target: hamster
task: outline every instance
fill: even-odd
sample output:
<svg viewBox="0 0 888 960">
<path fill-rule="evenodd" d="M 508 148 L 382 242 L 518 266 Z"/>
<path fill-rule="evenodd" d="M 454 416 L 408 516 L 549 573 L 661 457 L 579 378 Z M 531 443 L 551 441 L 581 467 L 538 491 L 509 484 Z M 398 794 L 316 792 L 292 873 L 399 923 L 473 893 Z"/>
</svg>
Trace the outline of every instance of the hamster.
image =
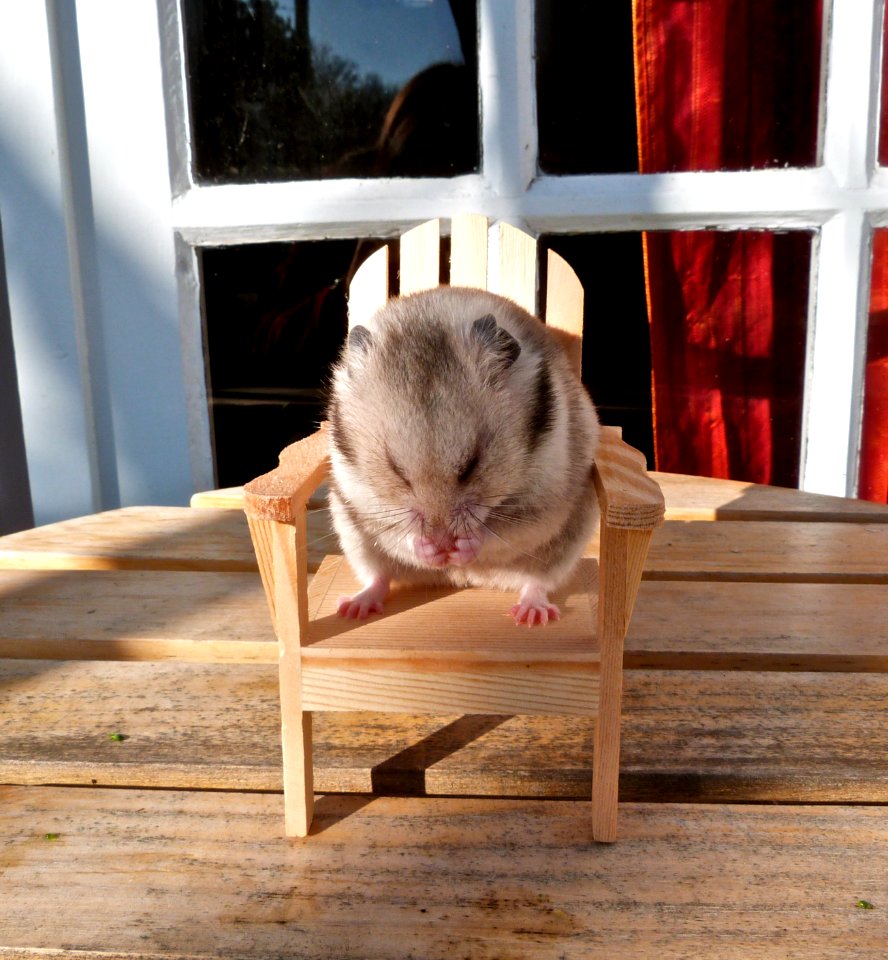
<svg viewBox="0 0 888 960">
<path fill-rule="evenodd" d="M 381 612 L 393 580 L 482 586 L 520 592 L 509 612 L 517 624 L 545 624 L 561 615 L 548 596 L 569 578 L 593 530 L 598 508 L 591 476 L 600 430 L 596 410 L 561 348 L 542 322 L 511 301 L 484 290 L 443 287 L 389 300 L 365 326 L 354 326 L 333 372 L 328 410 L 331 448 L 330 510 L 345 555 L 363 585 L 357 595 L 339 600 L 338 614 L 351 619 Z"/>
</svg>

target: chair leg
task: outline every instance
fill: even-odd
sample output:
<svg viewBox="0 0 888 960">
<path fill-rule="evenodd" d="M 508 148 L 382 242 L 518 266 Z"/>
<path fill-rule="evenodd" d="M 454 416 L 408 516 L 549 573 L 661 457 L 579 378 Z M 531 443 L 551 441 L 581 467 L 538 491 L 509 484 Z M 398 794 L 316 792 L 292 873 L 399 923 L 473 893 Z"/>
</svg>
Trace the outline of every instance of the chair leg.
<svg viewBox="0 0 888 960">
<path fill-rule="evenodd" d="M 301 647 L 308 623 L 305 514 L 300 510 L 292 525 L 273 522 L 270 532 L 273 564 L 273 612 L 279 648 L 279 673 L 285 818 L 285 832 L 287 836 L 305 837 L 309 832 L 313 813 L 312 714 L 303 709 Z"/>
<path fill-rule="evenodd" d="M 304 837 L 308 835 L 312 823 L 314 803 L 312 753 L 312 713 L 298 710 L 295 716 L 285 716 L 282 725 L 282 740 L 285 834 L 289 837 Z"/>
<path fill-rule="evenodd" d="M 598 630 L 601 655 L 599 705 L 594 740 L 592 803 L 592 834 L 594 841 L 613 842 L 617 837 L 617 819 L 623 667 L 623 644 L 640 582 L 652 531 L 608 527 L 602 523 L 599 580 Z"/>
</svg>

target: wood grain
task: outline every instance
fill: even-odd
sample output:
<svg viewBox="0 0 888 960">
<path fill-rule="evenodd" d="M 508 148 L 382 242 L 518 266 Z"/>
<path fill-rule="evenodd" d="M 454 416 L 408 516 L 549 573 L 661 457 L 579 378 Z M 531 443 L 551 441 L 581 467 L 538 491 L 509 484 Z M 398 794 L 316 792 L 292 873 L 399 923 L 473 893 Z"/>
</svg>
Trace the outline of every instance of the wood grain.
<svg viewBox="0 0 888 960">
<path fill-rule="evenodd" d="M 888 880 L 885 808 L 625 805 L 617 846 L 595 846 L 588 841 L 587 802 L 321 797 L 311 841 L 295 843 L 279 836 L 279 796 L 6 787 L 0 795 L 4 897 L 0 949 L 16 957 L 46 956 L 46 949 L 87 957 L 331 957 L 393 958 L 421 954 L 429 958 L 529 956 L 622 958 L 711 956 L 735 960 L 756 956 L 798 956 L 816 960 L 879 957 L 888 941 L 888 919 L 882 901 Z M 854 906 L 860 898 L 875 904 L 870 912 Z"/>
<path fill-rule="evenodd" d="M 601 430 L 601 438 L 593 470 L 593 478 L 598 496 L 603 521 L 612 527 L 631 529 L 653 529 L 663 522 L 665 503 L 662 492 L 652 478 L 647 474 L 644 457 L 636 450 L 621 440 L 618 429 L 606 427 Z"/>
<path fill-rule="evenodd" d="M 653 472 L 652 476 L 665 494 L 667 519 L 678 520 L 790 520 L 810 522 L 888 523 L 888 505 L 853 499 L 815 494 L 797 490 L 723 479 L 717 479 L 659 472 Z"/>
<path fill-rule="evenodd" d="M 861 523 L 809 523 L 792 521 L 727 523 L 668 521 L 654 533 L 645 568 L 645 579 L 701 581 L 730 581 L 853 583 L 888 583 L 888 525 Z"/>
<path fill-rule="evenodd" d="M 537 630 L 517 626 L 507 612 L 515 598 L 510 594 L 492 589 L 444 587 L 425 585 L 394 584 L 383 615 L 360 622 L 346 620 L 336 615 L 338 597 L 355 592 L 359 583 L 343 557 L 335 555 L 326 557 L 309 587 L 309 608 L 312 620 L 303 657 L 317 659 L 334 657 L 341 659 L 364 657 L 402 659 L 411 657 L 502 660 L 524 661 L 546 652 L 564 662 L 589 662 L 598 660 L 595 593 L 597 582 L 597 563 L 588 559 L 581 562 L 571 583 L 551 595 L 562 611 L 561 619 Z"/>
<path fill-rule="evenodd" d="M 277 662 L 277 647 L 258 575 L 237 573 L 146 571 L 90 571 L 0 570 L 0 656 L 134 660 L 165 659 L 208 661 L 223 660 Z"/>
<path fill-rule="evenodd" d="M 278 679 L 275 664 L 97 663 L 99 662 L 0 661 L 0 782 L 262 791 L 282 789 Z M 672 802 L 888 803 L 884 757 L 888 751 L 888 677 L 878 674 L 628 670 L 624 677 L 620 799 Z M 399 715 L 390 712 L 316 713 L 313 733 L 315 786 L 321 792 L 374 792 L 382 794 L 589 798 L 591 789 L 594 721 L 583 717 L 522 717 L 503 715 Z M 122 743 L 108 740 L 113 731 L 127 736 Z"/>
<path fill-rule="evenodd" d="M 474 214 L 457 214 L 452 217 L 451 228 L 451 249 L 450 282 L 451 286 L 475 287 L 481 289 L 487 289 L 488 230 L 488 222 L 486 217 Z"/>
<path fill-rule="evenodd" d="M 329 435 L 327 422 L 323 422 L 315 433 L 288 446 L 281 452 L 278 466 L 273 470 L 251 481 L 244 486 L 244 508 L 249 516 L 288 524 L 303 522 L 308 502 L 319 486 L 326 478 L 329 472 Z"/>
<path fill-rule="evenodd" d="M 148 507 L 123 508 L 34 528 L 0 538 L 0 569 L 65 569 L 122 570 L 127 569 L 255 571 L 256 563 L 243 514 L 235 510 L 197 509 L 185 507 Z"/>
<path fill-rule="evenodd" d="M 596 642 L 595 609 L 589 593 L 595 589 L 595 562 L 584 560 L 572 584 L 552 600 L 562 607 L 562 618 L 541 630 L 519 629 L 507 614 L 510 600 L 496 590 L 395 586 L 384 614 L 359 623 L 336 616 L 337 597 L 353 593 L 358 585 L 350 568 L 341 557 L 327 557 L 310 585 L 309 604 L 312 615 L 308 643 L 301 649 L 306 710 L 389 710 L 397 712 L 473 712 L 594 715 L 598 705 L 598 647 Z"/>
<path fill-rule="evenodd" d="M 643 581 L 626 640 L 625 666 L 635 667 L 781 670 L 888 671 L 888 652 L 885 641 L 885 612 L 888 608 L 888 586 L 881 584 L 856 584 L 650 581 Z"/>
<path fill-rule="evenodd" d="M 48 658 L 234 660 L 273 662 L 277 656 L 274 635 L 258 575 L 152 571 L 6 571 L 0 571 L 0 656 Z M 888 671 L 883 612 L 888 608 L 888 586 L 867 584 L 643 581 L 625 644 L 624 663 L 630 667 L 689 669 Z M 516 658 L 528 657 L 539 642 L 532 631 L 516 627 L 505 614 L 508 598 L 501 594 L 502 615 L 490 620 L 488 657 L 503 649 Z M 416 644 L 440 644 L 442 638 L 461 660 L 478 645 L 454 630 L 441 637 L 441 624 L 449 621 L 419 610 L 414 637 Z M 570 633 L 580 623 L 569 611 L 580 608 L 570 601 L 561 622 L 545 627 L 545 636 L 560 647 L 559 657 L 585 658 L 589 651 L 581 629 L 572 639 Z M 330 615 L 321 619 L 315 657 L 338 646 L 341 657 L 355 654 L 345 622 Z M 405 656 L 404 638 L 386 639 L 383 617 L 371 622 L 376 656 Z"/>
</svg>

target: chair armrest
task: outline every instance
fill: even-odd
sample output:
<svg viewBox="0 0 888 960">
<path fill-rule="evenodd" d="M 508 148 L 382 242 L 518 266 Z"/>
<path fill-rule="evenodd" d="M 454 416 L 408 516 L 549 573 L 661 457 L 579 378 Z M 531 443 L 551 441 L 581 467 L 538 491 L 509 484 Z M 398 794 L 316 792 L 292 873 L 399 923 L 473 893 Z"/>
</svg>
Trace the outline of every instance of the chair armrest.
<svg viewBox="0 0 888 960">
<path fill-rule="evenodd" d="M 273 470 L 251 481 L 244 486 L 244 508 L 248 517 L 293 524 L 298 511 L 303 510 L 311 495 L 327 476 L 329 469 L 328 440 L 327 425 L 325 421 L 316 433 L 290 445 L 281 452 L 278 466 Z"/>
<path fill-rule="evenodd" d="M 602 522 L 608 526 L 615 528 L 643 530 L 652 530 L 663 522 L 665 511 L 665 501 L 659 485 L 647 474 L 645 457 L 621 439 L 619 429 L 612 427 L 603 427 L 600 444 L 593 471 L 593 477 L 599 500 Z"/>
</svg>

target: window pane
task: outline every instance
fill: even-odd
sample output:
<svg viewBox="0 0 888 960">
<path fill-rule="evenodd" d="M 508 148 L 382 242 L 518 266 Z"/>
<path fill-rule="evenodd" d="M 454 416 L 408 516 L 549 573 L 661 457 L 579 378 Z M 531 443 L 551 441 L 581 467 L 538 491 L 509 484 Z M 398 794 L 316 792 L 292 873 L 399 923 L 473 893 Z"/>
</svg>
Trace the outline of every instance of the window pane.
<svg viewBox="0 0 888 960">
<path fill-rule="evenodd" d="M 706 0 L 635 0 L 634 12 L 636 79 L 640 169 L 644 172 L 691 170 L 737 170 L 780 166 L 803 167 L 816 163 L 822 29 L 822 0 Z"/>
<path fill-rule="evenodd" d="M 865 373 L 859 492 L 861 498 L 883 503 L 888 502 L 888 229 L 875 230 L 873 254 L 872 281 Z"/>
<path fill-rule="evenodd" d="M 218 483 L 222 486 L 239 485 L 274 467 L 281 448 L 313 431 L 323 414 L 323 384 L 346 333 L 344 285 L 357 249 L 355 240 L 306 243 L 264 244 L 201 250 L 210 405 Z"/>
<path fill-rule="evenodd" d="M 603 3 L 565 3 L 561 0 L 538 0 L 536 7 L 536 54 L 539 152 L 539 165 L 542 172 L 558 174 L 633 172 L 638 166 L 633 70 L 632 26 L 632 4 L 627 0 L 619 0 Z"/>
<path fill-rule="evenodd" d="M 185 0 L 184 7 L 196 179 L 208 182 L 247 182 L 356 176 L 450 176 L 475 171 L 480 165 L 475 0 L 429 0 L 408 3 L 392 0 Z"/>
<path fill-rule="evenodd" d="M 583 379 L 596 405 L 603 423 L 620 426 L 628 443 L 645 453 L 650 469 L 654 466 L 653 424 L 652 418 L 650 336 L 648 327 L 641 234 L 635 232 L 568 236 L 543 236 L 540 242 L 541 250 L 552 249 L 563 257 L 575 270 L 585 292 L 583 355 Z M 540 264 L 545 266 L 546 254 L 541 251 Z M 540 302 L 546 302 L 544 288 Z"/>
<path fill-rule="evenodd" d="M 645 234 L 645 264 L 651 335 L 656 461 L 659 470 L 797 487 L 800 449 L 811 235 L 805 232 L 778 234 L 761 231 L 688 231 Z"/>
</svg>

